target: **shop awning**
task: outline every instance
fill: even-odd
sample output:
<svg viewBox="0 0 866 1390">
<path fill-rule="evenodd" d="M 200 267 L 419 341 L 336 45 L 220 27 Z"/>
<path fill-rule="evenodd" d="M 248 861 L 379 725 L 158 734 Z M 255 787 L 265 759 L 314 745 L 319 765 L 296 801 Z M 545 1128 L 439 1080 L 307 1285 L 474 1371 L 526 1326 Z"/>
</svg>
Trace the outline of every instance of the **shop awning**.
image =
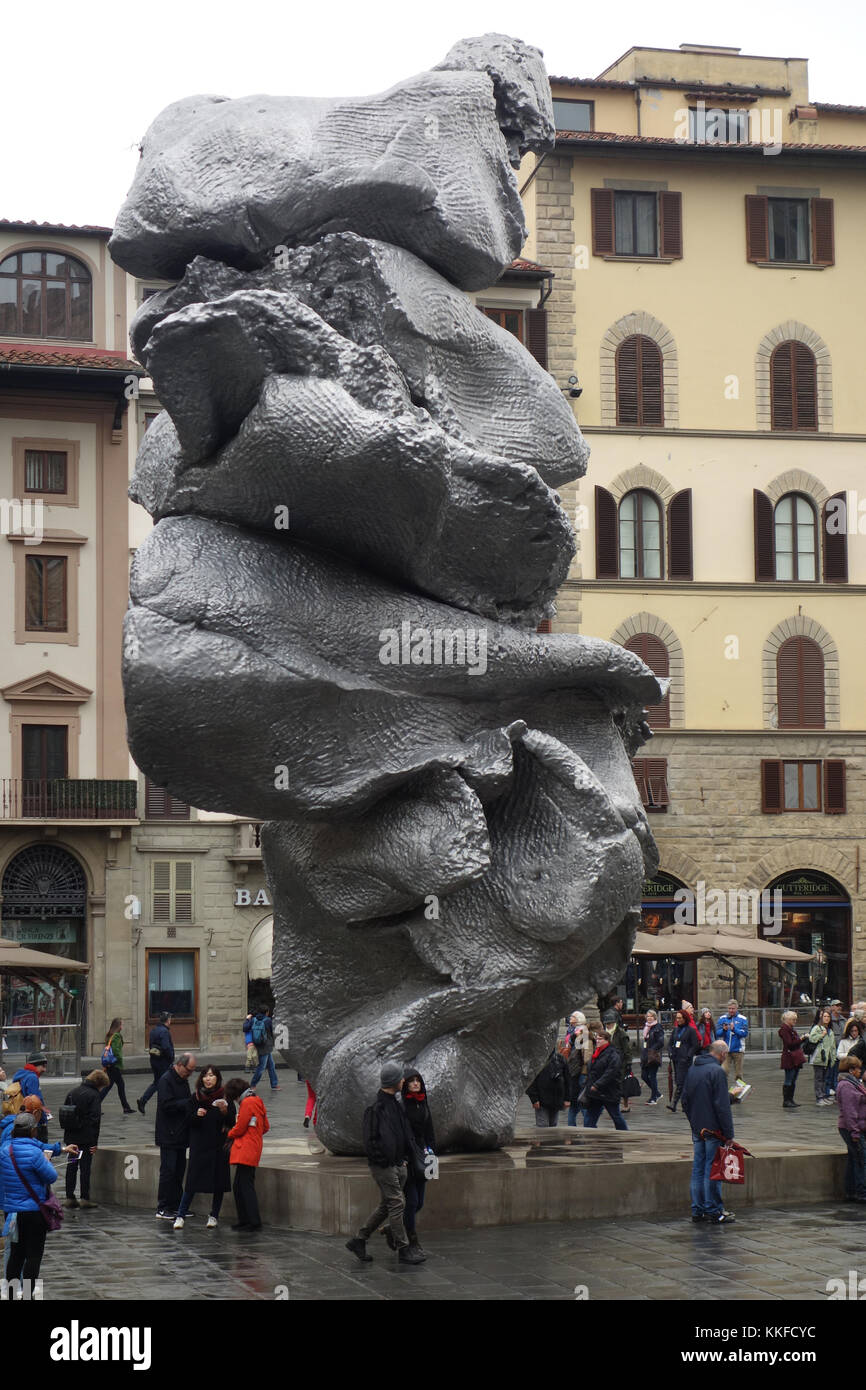
<svg viewBox="0 0 866 1390">
<path fill-rule="evenodd" d="M 269 916 L 258 923 L 252 932 L 248 946 L 248 960 L 247 973 L 249 979 L 271 979 L 271 964 L 273 941 L 273 917 Z"/>
<path fill-rule="evenodd" d="M 769 938 L 741 936 L 706 929 L 696 930 L 684 927 L 664 930 L 657 935 L 641 932 L 637 933 L 632 955 L 662 958 L 669 956 L 681 959 L 696 958 L 712 955 L 727 957 L 735 956 L 794 962 L 814 960 L 814 953 L 799 951 L 785 947 Z"/>
<path fill-rule="evenodd" d="M 0 938 L 0 974 L 17 975 L 52 976 L 60 972 L 71 973 L 88 973 L 91 967 L 87 963 L 29 948 L 9 939 Z"/>
</svg>

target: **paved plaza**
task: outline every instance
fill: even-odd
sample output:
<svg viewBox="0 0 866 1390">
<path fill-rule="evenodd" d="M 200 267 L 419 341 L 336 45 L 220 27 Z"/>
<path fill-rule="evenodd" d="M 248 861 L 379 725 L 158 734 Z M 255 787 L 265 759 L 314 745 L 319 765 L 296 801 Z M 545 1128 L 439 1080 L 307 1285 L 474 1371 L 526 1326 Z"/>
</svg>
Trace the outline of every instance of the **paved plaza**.
<svg viewBox="0 0 866 1390">
<path fill-rule="evenodd" d="M 369 1243 L 375 1263 L 363 1267 L 344 1249 L 344 1238 L 269 1230 L 254 1236 L 232 1232 L 233 1200 L 228 1196 L 219 1229 L 206 1232 L 207 1197 L 197 1199 L 198 1216 L 178 1233 L 151 1213 L 108 1207 L 68 1212 L 62 1232 L 49 1236 L 43 1270 L 45 1301 L 129 1298 L 148 1300 L 165 1298 L 233 1300 L 574 1300 L 576 1296 L 604 1300 L 827 1300 L 827 1280 L 866 1272 L 866 1214 L 854 1205 L 824 1203 L 806 1207 L 738 1208 L 737 1224 L 722 1228 L 692 1225 L 685 1188 L 681 1216 L 557 1223 L 424 1233 L 423 1216 L 419 1226 L 429 1261 L 417 1269 L 399 1269 L 380 1236 Z M 782 1111 L 778 1059 L 753 1057 L 746 1068 L 754 1088 L 747 1102 L 735 1110 L 737 1133 L 745 1144 L 771 1141 L 839 1148 L 835 1107 L 818 1109 L 809 1101 L 811 1076 L 801 1078 L 801 1110 Z M 268 1139 L 314 1146 L 317 1140 L 301 1126 L 305 1091 L 292 1072 L 282 1069 L 280 1092 L 261 1087 L 273 1128 Z M 108 1098 L 102 1137 L 104 1144 L 152 1143 L 154 1112 L 122 1119 L 116 1095 Z M 686 1121 L 662 1108 L 648 1108 L 641 1097 L 628 1118 L 632 1130 L 681 1140 L 684 1154 L 690 1150 Z M 56 1110 L 68 1083 L 46 1082 L 46 1097 Z M 533 1132 L 533 1112 L 525 1099 L 519 1108 L 518 1129 Z M 129 1097 L 140 1095 L 145 1079 L 132 1076 Z M 599 1127 L 614 1135 L 605 1116 Z"/>
</svg>

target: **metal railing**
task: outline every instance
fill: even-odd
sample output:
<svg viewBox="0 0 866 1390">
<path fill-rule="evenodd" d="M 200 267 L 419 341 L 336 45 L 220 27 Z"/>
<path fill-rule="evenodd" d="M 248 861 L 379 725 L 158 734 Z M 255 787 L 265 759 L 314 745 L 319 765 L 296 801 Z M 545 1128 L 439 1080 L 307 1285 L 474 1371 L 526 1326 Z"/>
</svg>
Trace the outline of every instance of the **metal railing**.
<svg viewBox="0 0 866 1390">
<path fill-rule="evenodd" d="M 6 1073 L 7 1081 L 12 1079 L 13 1073 L 23 1067 L 32 1053 L 44 1053 L 48 1062 L 45 1075 L 54 1076 L 79 1075 L 81 1062 L 81 1024 L 56 1024 L 3 1026 L 2 1034 L 4 1044 L 1 1064 Z"/>
<path fill-rule="evenodd" d="M 782 1014 L 789 1010 L 780 1008 L 753 1008 L 745 1007 L 740 1010 L 749 1021 L 749 1034 L 745 1044 L 747 1052 L 768 1055 L 781 1052 L 781 1041 L 778 1035 Z M 807 1035 L 812 1026 L 817 1008 L 816 1004 L 802 1004 L 792 1010 L 797 1016 L 796 1028 L 803 1037 Z M 673 1025 L 675 1010 L 659 1010 L 659 1020 L 667 1034 Z M 636 1042 L 642 1028 L 645 1016 L 642 1012 L 640 1026 L 629 1030 L 632 1040 Z M 717 1024 L 724 1010 L 720 1010 L 713 1015 Z"/>
<path fill-rule="evenodd" d="M 67 820 L 133 820 L 137 818 L 137 782 L 133 780 L 64 779 L 0 779 L 0 820 L 38 819 Z"/>
</svg>

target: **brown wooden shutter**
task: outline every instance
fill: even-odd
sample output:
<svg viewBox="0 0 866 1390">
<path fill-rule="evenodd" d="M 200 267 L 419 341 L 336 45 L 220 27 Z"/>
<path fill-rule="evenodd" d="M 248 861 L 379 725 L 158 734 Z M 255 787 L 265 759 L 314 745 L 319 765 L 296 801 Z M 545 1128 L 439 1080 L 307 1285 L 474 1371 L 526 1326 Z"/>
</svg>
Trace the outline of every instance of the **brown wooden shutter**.
<svg viewBox="0 0 866 1390">
<path fill-rule="evenodd" d="M 544 369 L 548 370 L 548 351 L 547 310 L 535 308 L 526 311 L 526 346 L 528 350 Z"/>
<path fill-rule="evenodd" d="M 779 813 L 783 811 L 783 772 L 782 763 L 777 760 L 761 760 L 761 797 L 762 813 Z"/>
<path fill-rule="evenodd" d="M 823 511 L 824 565 L 824 582 L 848 582 L 847 551 L 847 497 L 845 491 L 835 495 L 825 503 Z M 833 529 L 829 529 L 829 522 L 833 521 Z"/>
<path fill-rule="evenodd" d="M 824 809 L 826 814 L 842 814 L 846 812 L 846 765 L 844 760 L 826 760 L 824 764 Z"/>
<path fill-rule="evenodd" d="M 640 415 L 639 424 L 647 426 L 663 425 L 663 379 L 662 356 L 659 347 L 650 339 L 643 336 L 640 340 Z"/>
<path fill-rule="evenodd" d="M 626 649 L 639 657 L 657 676 L 664 677 L 670 676 L 669 655 L 666 645 L 654 634 L 637 633 L 624 644 Z M 647 713 L 647 721 L 651 729 L 670 729 L 670 692 L 660 704 L 649 707 Z"/>
<path fill-rule="evenodd" d="M 610 189 L 590 189 L 593 255 L 613 255 L 615 250 L 614 227 L 614 192 Z"/>
<path fill-rule="evenodd" d="M 660 255 L 665 258 L 682 258 L 682 193 L 662 191 L 659 196 L 660 234 Z"/>
<path fill-rule="evenodd" d="M 536 632 L 540 634 L 548 634 L 552 632 L 552 620 L 548 619 L 544 619 L 537 625 Z"/>
<path fill-rule="evenodd" d="M 746 195 L 745 202 L 747 260 L 751 262 L 766 262 L 769 258 L 768 207 L 768 197 L 761 195 Z"/>
<path fill-rule="evenodd" d="M 666 810 L 669 804 L 669 794 L 667 780 L 667 758 L 647 758 L 645 762 L 647 787 L 649 794 L 649 809 Z"/>
<path fill-rule="evenodd" d="M 627 425 L 638 425 L 639 418 L 639 337 L 633 336 L 623 341 L 617 350 L 616 357 L 616 389 L 617 423 Z"/>
<path fill-rule="evenodd" d="M 775 580 L 774 527 L 773 507 L 769 498 L 756 488 L 753 493 L 754 505 L 755 578 L 756 583 Z"/>
<path fill-rule="evenodd" d="M 771 429 L 776 430 L 792 430 L 794 426 L 794 391 L 793 387 L 794 367 L 794 343 L 790 341 L 778 345 L 771 356 L 770 371 L 771 413 Z"/>
<path fill-rule="evenodd" d="M 812 227 L 812 263 L 818 265 L 831 265 L 835 264 L 834 247 L 834 214 L 833 199 L 814 198 L 811 205 Z"/>
<path fill-rule="evenodd" d="M 823 653 L 817 643 L 803 636 L 794 636 L 783 643 L 777 654 L 777 678 L 778 724 L 780 728 L 825 728 L 824 671 Z"/>
<path fill-rule="evenodd" d="M 595 536 L 596 558 L 596 578 L 619 578 L 618 519 L 615 498 L 605 489 L 596 485 L 595 490 Z"/>
<path fill-rule="evenodd" d="M 150 778 L 146 778 L 145 787 L 145 819 L 190 820 L 190 809 L 188 805 L 176 798 L 165 788 L 157 786 Z"/>
<path fill-rule="evenodd" d="M 668 506 L 668 560 L 669 578 L 691 580 L 693 576 L 691 490 L 686 488 L 675 495 Z"/>
<path fill-rule="evenodd" d="M 616 383 L 617 423 L 622 425 L 663 426 L 663 371 L 661 351 L 652 340 L 642 335 L 634 335 L 621 342 L 616 355 Z"/>
<path fill-rule="evenodd" d="M 818 425 L 817 398 L 817 366 L 814 354 L 804 343 L 798 341 L 793 344 L 793 382 L 794 404 L 794 429 L 817 430 Z"/>
</svg>

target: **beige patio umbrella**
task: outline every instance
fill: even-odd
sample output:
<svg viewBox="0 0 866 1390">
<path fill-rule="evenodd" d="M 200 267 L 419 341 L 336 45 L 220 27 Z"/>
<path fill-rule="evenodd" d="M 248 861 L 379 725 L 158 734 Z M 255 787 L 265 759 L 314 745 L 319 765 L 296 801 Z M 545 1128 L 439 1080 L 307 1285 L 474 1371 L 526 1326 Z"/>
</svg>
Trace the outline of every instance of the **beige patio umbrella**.
<svg viewBox="0 0 866 1390">
<path fill-rule="evenodd" d="M 637 933 L 632 955 L 658 957 L 697 958 L 708 955 L 751 957 L 785 962 L 808 961 L 814 959 L 814 953 L 798 951 L 784 946 L 767 937 L 755 937 L 719 932 L 704 928 L 697 929 L 685 927 L 666 928 L 657 935 L 641 932 Z"/>
<path fill-rule="evenodd" d="M 46 976 L 60 972 L 71 973 L 88 973 L 91 967 L 88 963 L 74 960 L 25 947 L 19 943 L 5 938 L 0 938 L 0 974 L 13 974 Z"/>
</svg>

